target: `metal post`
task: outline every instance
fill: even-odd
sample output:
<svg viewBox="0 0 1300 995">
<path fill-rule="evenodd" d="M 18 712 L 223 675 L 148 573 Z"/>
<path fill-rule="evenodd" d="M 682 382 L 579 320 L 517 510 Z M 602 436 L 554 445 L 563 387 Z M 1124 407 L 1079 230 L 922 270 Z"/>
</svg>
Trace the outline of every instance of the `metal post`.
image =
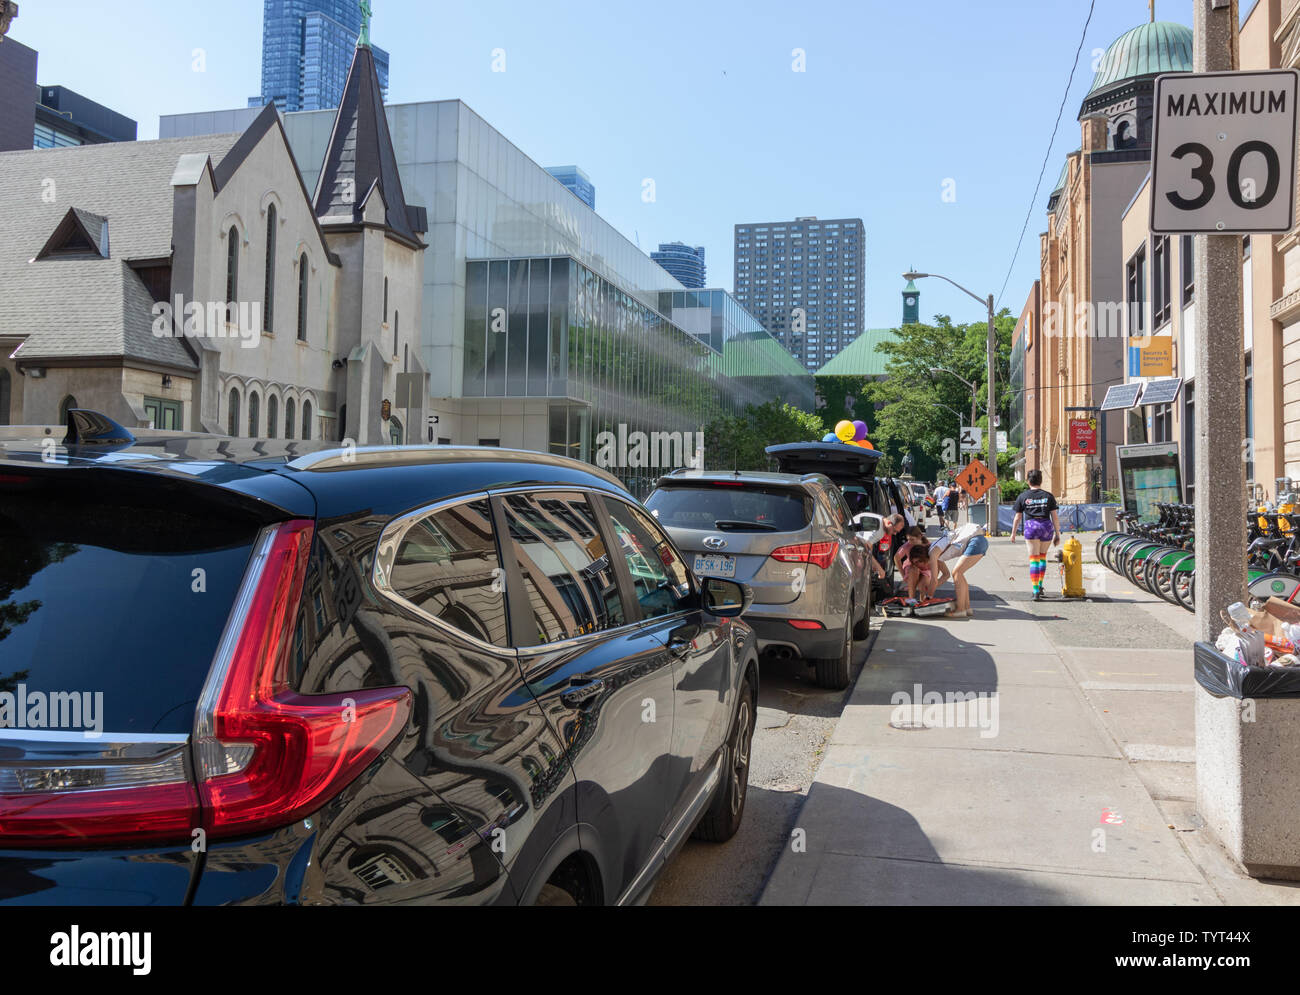
<svg viewBox="0 0 1300 995">
<path fill-rule="evenodd" d="M 1195 449 L 1195 554 L 1197 567 L 1196 612 L 1200 639 L 1212 642 L 1221 624 L 1219 612 L 1229 604 L 1242 599 L 1246 591 L 1245 548 L 1245 466 L 1241 454 L 1244 425 L 1241 240 L 1238 235 L 1195 235 L 1195 285 L 1198 293 L 1195 320 Z M 1197 0 L 1194 10 L 1194 72 L 1231 71 L 1237 69 L 1238 11 L 1236 0 Z"/>
<path fill-rule="evenodd" d="M 1000 488 L 998 482 L 997 441 L 995 375 L 995 364 L 997 348 L 994 314 L 995 299 L 991 293 L 987 298 L 988 312 L 988 336 L 987 349 L 988 383 L 989 443 L 988 450 L 993 483 L 987 494 L 988 510 L 988 535 L 999 536 L 998 519 L 998 505 Z"/>
</svg>

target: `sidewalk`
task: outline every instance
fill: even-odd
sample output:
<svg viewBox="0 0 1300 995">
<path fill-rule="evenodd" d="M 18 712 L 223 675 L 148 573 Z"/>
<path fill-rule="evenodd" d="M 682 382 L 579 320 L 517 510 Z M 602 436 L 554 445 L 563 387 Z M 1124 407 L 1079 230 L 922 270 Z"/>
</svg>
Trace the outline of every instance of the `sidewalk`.
<svg viewBox="0 0 1300 995">
<path fill-rule="evenodd" d="M 881 627 L 795 824 L 795 832 L 766 885 L 759 904 L 1141 904 L 1164 905 L 1300 904 L 1300 884 L 1256 881 L 1239 872 L 1195 817 L 1193 616 L 1096 566 L 1088 602 L 1031 602 L 1024 545 L 1004 537 L 990 540 L 990 554 L 970 571 L 974 619 L 891 619 L 872 622 Z M 967 700 L 948 706 L 909 707 L 928 692 L 961 693 Z M 1060 566 L 1050 559 L 1045 590 L 1060 593 Z M 1092 559 L 1092 537 L 1082 533 L 1086 563 Z"/>
</svg>

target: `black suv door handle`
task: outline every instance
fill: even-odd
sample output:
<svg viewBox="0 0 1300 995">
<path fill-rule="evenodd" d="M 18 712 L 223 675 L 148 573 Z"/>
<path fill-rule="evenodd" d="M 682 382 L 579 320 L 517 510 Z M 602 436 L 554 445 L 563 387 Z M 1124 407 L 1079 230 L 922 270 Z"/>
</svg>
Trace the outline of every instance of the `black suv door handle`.
<svg viewBox="0 0 1300 995">
<path fill-rule="evenodd" d="M 570 689 L 561 693 L 560 699 L 566 706 L 575 708 L 580 707 L 595 697 L 603 693 L 606 685 L 602 679 L 597 679 Z"/>
</svg>

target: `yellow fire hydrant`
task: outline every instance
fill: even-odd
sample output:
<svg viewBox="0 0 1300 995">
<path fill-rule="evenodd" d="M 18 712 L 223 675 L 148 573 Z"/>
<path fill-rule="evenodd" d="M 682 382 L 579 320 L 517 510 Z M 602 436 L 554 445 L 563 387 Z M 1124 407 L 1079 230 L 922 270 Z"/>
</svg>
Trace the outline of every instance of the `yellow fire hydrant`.
<svg viewBox="0 0 1300 995">
<path fill-rule="evenodd" d="M 1082 545 L 1077 537 L 1072 536 L 1064 544 L 1063 548 L 1062 561 L 1064 580 L 1063 596 L 1069 598 L 1081 598 L 1086 596 L 1083 584 L 1082 557 Z"/>
</svg>

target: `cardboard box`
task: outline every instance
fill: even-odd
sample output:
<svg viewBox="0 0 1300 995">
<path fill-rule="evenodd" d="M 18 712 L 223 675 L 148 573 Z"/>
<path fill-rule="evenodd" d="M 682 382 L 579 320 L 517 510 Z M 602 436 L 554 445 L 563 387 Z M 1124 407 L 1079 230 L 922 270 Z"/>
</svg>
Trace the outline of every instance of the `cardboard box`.
<svg viewBox="0 0 1300 995">
<path fill-rule="evenodd" d="M 1300 606 L 1291 604 L 1280 598 L 1270 597 L 1260 610 L 1251 613 L 1251 626 L 1270 636 L 1277 638 L 1286 638 L 1281 624 L 1300 624 Z"/>
</svg>

